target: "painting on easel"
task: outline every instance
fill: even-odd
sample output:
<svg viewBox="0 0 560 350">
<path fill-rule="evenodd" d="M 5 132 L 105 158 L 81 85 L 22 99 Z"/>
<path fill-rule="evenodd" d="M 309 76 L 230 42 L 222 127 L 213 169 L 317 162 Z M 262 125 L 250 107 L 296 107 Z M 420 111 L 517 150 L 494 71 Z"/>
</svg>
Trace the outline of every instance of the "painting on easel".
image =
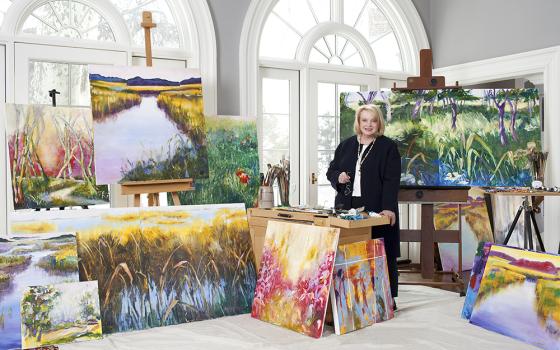
<svg viewBox="0 0 560 350">
<path fill-rule="evenodd" d="M 95 160 L 99 170 L 96 174 L 97 183 L 107 184 L 131 181 L 161 180 L 193 178 L 208 178 L 208 167 L 201 77 L 198 70 L 188 69 L 176 70 L 141 67 L 89 66 L 95 140 Z"/>
<path fill-rule="evenodd" d="M 95 174 L 92 120 L 90 110 L 86 108 L 68 107 L 54 107 L 42 105 L 28 105 L 6 104 L 7 137 L 11 175 L 11 184 L 15 209 L 42 208 L 104 204 L 110 200 L 107 186 L 96 186 Z"/>
</svg>

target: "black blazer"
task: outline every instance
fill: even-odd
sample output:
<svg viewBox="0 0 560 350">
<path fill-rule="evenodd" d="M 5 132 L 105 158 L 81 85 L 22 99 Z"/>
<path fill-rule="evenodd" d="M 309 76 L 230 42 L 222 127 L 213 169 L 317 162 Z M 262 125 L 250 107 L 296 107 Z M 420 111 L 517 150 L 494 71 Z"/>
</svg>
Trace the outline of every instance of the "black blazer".
<svg viewBox="0 0 560 350">
<path fill-rule="evenodd" d="M 394 226 L 386 225 L 373 228 L 374 236 L 384 238 L 388 256 L 391 252 L 398 256 L 400 250 L 399 245 L 398 192 L 400 187 L 401 165 L 400 155 L 396 144 L 392 139 L 380 135 L 376 140 L 369 154 L 362 164 L 361 177 L 361 194 L 366 210 L 378 212 L 385 210 L 393 211 L 398 219 Z M 338 178 L 341 172 L 351 172 L 351 189 L 353 184 L 358 148 L 357 136 L 353 136 L 341 142 L 335 151 L 335 155 L 329 166 L 327 177 L 336 191 L 335 208 L 351 209 L 352 192 L 345 196 L 345 184 L 338 184 Z"/>
</svg>

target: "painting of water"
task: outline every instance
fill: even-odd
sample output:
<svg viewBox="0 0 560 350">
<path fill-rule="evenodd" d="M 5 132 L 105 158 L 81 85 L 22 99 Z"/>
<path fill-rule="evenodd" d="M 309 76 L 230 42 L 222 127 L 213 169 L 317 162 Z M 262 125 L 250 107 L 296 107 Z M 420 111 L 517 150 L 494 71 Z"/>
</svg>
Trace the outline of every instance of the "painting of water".
<svg viewBox="0 0 560 350">
<path fill-rule="evenodd" d="M 194 178 L 208 178 L 208 165 L 203 107 L 202 84 L 199 71 L 191 69 L 178 70 L 160 69 L 145 67 L 89 66 L 89 70 L 95 138 L 95 160 L 99 170 L 96 174 L 97 183 L 106 184 L 131 181 Z"/>
<path fill-rule="evenodd" d="M 0 238 L 0 349 L 6 349 L 17 348 L 21 346 L 21 330 L 20 303 L 25 289 L 30 286 L 38 284 L 53 284 L 78 281 L 78 261 L 75 233 L 42 233 L 40 234 L 18 234 Z"/>
</svg>

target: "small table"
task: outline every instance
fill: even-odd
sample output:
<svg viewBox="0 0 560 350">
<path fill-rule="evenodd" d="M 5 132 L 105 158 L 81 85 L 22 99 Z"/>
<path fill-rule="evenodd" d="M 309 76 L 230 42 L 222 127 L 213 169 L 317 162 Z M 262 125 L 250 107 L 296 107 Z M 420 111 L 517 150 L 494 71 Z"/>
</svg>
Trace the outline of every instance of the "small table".
<svg viewBox="0 0 560 350">
<path fill-rule="evenodd" d="M 357 242 L 371 239 L 371 226 L 385 225 L 389 224 L 389 218 L 385 216 L 379 217 L 371 217 L 359 220 L 344 220 L 331 215 L 317 213 L 306 211 L 300 209 L 282 208 L 273 208 L 269 209 L 259 208 L 250 208 L 248 211 L 248 218 L 250 231 L 257 267 L 259 268 L 263 248 L 265 239 L 267 225 L 269 220 L 276 220 L 313 225 L 322 226 L 336 227 L 340 228 L 339 245 L 349 243 Z"/>
<path fill-rule="evenodd" d="M 534 233 L 540 246 L 540 251 L 545 251 L 545 250 L 541 234 L 536 221 L 535 214 L 535 209 L 532 204 L 535 202 L 542 202 L 543 197 L 550 196 L 560 196 L 560 192 L 552 192 L 526 189 L 528 190 L 510 191 L 487 191 L 485 192 L 492 195 L 511 196 L 522 196 L 523 200 L 509 229 L 503 244 L 507 245 L 521 215 L 521 213 L 524 213 L 524 248 L 532 250 L 535 248 L 533 244 L 533 231 L 531 224 L 534 226 Z M 559 245 L 558 253 L 560 254 L 560 247 Z"/>
</svg>

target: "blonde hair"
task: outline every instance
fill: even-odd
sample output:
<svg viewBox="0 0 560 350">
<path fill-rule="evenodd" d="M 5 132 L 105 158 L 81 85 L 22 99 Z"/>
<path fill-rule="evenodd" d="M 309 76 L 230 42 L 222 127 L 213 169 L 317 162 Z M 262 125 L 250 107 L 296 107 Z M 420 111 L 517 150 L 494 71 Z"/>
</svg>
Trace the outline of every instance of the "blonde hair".
<svg viewBox="0 0 560 350">
<path fill-rule="evenodd" d="M 371 111 L 374 115 L 374 120 L 376 118 L 379 125 L 378 130 L 374 135 L 376 137 L 380 136 L 384 134 L 385 127 L 385 123 L 382 110 L 378 106 L 371 104 L 367 104 L 361 106 L 357 109 L 355 114 L 354 129 L 355 134 L 361 136 L 359 116 L 364 111 Z"/>
</svg>

